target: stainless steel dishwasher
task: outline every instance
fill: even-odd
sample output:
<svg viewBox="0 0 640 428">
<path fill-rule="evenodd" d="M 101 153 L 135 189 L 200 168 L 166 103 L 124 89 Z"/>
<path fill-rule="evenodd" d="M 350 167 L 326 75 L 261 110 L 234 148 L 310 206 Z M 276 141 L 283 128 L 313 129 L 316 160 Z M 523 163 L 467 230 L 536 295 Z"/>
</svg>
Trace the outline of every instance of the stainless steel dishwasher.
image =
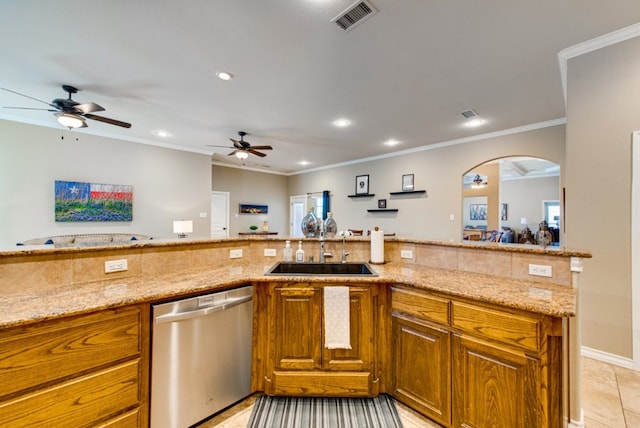
<svg viewBox="0 0 640 428">
<path fill-rule="evenodd" d="M 231 290 L 152 306 L 153 328 L 152 336 L 151 411 L 151 428 L 185 428 L 250 395 L 253 312 L 252 296 L 254 287 L 249 286 Z"/>
</svg>

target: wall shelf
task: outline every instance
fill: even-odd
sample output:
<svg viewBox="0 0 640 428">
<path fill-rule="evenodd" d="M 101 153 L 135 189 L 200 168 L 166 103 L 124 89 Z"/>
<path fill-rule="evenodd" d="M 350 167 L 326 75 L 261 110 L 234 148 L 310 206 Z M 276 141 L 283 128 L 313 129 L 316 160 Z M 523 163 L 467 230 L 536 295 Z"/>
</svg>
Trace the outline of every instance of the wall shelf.
<svg viewBox="0 0 640 428">
<path fill-rule="evenodd" d="M 426 190 L 414 190 L 412 191 L 406 191 L 390 192 L 390 195 L 397 195 L 416 194 L 422 194 L 426 192 Z"/>
<path fill-rule="evenodd" d="M 350 198 L 368 197 L 372 197 L 376 195 L 374 194 L 366 193 L 368 194 L 358 194 L 346 195 Z"/>
<path fill-rule="evenodd" d="M 368 209 L 367 211 L 372 213 L 375 212 L 398 212 L 398 209 Z"/>
</svg>

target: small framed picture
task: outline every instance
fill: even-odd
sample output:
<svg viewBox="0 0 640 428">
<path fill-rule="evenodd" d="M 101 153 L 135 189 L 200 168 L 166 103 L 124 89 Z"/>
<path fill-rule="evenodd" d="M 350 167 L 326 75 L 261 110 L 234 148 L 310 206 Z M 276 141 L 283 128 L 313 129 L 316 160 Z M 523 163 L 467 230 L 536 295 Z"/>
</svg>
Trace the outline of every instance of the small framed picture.
<svg viewBox="0 0 640 428">
<path fill-rule="evenodd" d="M 387 203 L 386 199 L 379 199 L 378 202 L 378 208 L 381 209 L 386 209 L 387 205 Z"/>
<path fill-rule="evenodd" d="M 501 219 L 502 221 L 506 221 L 508 218 L 508 204 L 506 203 L 502 203 L 501 206 Z"/>
<path fill-rule="evenodd" d="M 369 194 L 369 175 L 358 175 L 360 176 L 356 176 L 356 187 L 355 194 Z"/>
<path fill-rule="evenodd" d="M 414 189 L 414 174 L 404 174 L 406 175 L 402 175 L 402 191 L 413 191 Z"/>
</svg>

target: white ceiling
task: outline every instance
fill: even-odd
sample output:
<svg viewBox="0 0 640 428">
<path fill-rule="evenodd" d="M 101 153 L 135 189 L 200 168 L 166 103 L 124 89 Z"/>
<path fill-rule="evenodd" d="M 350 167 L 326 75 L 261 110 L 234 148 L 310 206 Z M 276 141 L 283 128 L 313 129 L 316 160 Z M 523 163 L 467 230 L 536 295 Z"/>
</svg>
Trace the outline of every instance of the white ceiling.
<svg viewBox="0 0 640 428">
<path fill-rule="evenodd" d="M 206 145 L 227 145 L 241 130 L 249 133 L 245 139 L 255 145 L 273 145 L 266 158 L 249 157 L 246 167 L 260 167 L 274 172 L 291 173 L 565 117 L 564 101 L 557 53 L 565 48 L 635 23 L 640 15 L 640 0 L 547 0 L 531 1 L 509 0 L 369 0 L 380 12 L 347 33 L 329 21 L 352 4 L 353 0 L 120 0 L 81 2 L 68 0 L 2 1 L 0 17 L 0 86 L 46 101 L 66 97 L 59 85 L 70 84 L 82 90 L 73 98 L 81 103 L 94 101 L 107 109 L 99 115 L 133 123 L 130 130 L 89 120 L 89 127 L 74 132 L 95 134 L 216 155 L 215 159 L 237 163 L 236 157 L 226 157 L 230 150 L 210 148 Z M 54 117 L 46 111 L 2 109 L 0 118 L 59 127 Z M 0 90 L 0 106 L 47 107 L 39 102 Z M 465 128 L 459 112 L 472 108 L 488 122 L 480 128 Z M 331 122 L 344 116 L 353 122 L 345 129 L 335 128 Z M 236 77 L 227 83 L 216 78 L 216 71 L 228 71 Z M 401 142 L 392 148 L 382 144 L 390 137 Z M 165 129 L 172 137 L 162 139 L 153 133 Z"/>
</svg>

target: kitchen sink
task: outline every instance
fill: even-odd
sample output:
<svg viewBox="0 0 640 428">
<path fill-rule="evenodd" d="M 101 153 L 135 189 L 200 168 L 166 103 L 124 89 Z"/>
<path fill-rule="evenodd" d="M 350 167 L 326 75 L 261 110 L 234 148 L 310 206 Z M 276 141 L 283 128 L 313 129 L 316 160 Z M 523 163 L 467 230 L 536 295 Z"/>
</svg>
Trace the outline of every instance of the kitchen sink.
<svg viewBox="0 0 640 428">
<path fill-rule="evenodd" d="M 267 271 L 264 275 L 296 275 L 313 276 L 317 275 L 324 276 L 378 276 L 367 263 L 358 263 L 354 262 L 342 263 L 308 263 L 278 262 Z"/>
</svg>

